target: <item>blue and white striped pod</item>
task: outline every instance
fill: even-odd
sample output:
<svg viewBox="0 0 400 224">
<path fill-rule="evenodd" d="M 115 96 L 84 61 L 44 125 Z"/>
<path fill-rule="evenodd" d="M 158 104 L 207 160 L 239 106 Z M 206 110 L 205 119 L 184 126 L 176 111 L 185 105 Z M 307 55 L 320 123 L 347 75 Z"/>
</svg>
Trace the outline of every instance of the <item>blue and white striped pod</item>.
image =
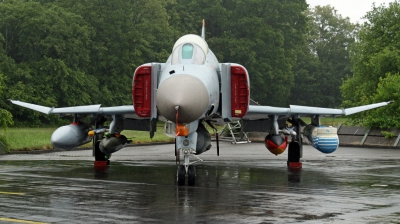
<svg viewBox="0 0 400 224">
<path fill-rule="evenodd" d="M 311 145 L 318 150 L 323 153 L 331 153 L 335 151 L 338 147 L 339 143 L 339 139 L 337 133 L 337 128 L 333 127 L 329 127 L 321 126 L 317 127 L 313 125 L 308 125 L 304 128 L 303 133 L 307 140 L 310 145 Z"/>
</svg>

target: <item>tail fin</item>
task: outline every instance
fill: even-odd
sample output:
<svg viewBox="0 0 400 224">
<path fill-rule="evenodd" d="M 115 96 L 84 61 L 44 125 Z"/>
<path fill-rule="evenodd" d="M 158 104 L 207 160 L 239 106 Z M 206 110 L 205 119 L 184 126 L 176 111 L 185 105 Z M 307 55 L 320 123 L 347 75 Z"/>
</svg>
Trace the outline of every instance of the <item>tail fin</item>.
<svg viewBox="0 0 400 224">
<path fill-rule="evenodd" d="M 201 36 L 205 41 L 205 21 L 203 18 L 202 23 L 202 29 Z"/>
</svg>

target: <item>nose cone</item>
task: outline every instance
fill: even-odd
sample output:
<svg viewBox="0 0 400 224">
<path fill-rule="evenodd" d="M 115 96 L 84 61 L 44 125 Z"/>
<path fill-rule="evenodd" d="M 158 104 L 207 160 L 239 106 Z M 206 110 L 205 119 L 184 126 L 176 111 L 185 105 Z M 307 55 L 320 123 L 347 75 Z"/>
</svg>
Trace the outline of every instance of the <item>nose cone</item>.
<svg viewBox="0 0 400 224">
<path fill-rule="evenodd" d="M 176 112 L 175 107 L 179 106 L 179 112 L 178 123 L 189 123 L 198 119 L 206 112 L 209 102 L 208 90 L 201 80 L 193 76 L 187 75 L 174 75 L 163 81 L 160 85 L 157 92 L 157 107 L 162 116 L 169 120 L 176 122 Z"/>
</svg>

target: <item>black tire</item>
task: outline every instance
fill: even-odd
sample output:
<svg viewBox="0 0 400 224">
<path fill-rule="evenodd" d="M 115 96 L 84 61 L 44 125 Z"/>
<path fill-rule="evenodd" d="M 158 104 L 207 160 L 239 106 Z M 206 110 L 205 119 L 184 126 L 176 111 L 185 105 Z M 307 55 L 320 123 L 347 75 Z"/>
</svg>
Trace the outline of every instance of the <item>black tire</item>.
<svg viewBox="0 0 400 224">
<path fill-rule="evenodd" d="M 97 141 L 93 143 L 94 145 L 94 153 L 95 161 L 107 161 L 106 157 L 105 159 L 105 154 L 100 151 L 99 147 L 100 141 Z"/>
<path fill-rule="evenodd" d="M 188 170 L 188 185 L 190 186 L 194 186 L 195 184 L 196 174 L 196 170 L 194 165 L 189 165 Z"/>
<path fill-rule="evenodd" d="M 183 186 L 185 183 L 185 179 L 186 171 L 184 166 L 183 165 L 179 165 L 177 169 L 177 182 L 179 186 Z"/>
<path fill-rule="evenodd" d="M 288 160 L 288 162 L 299 162 L 300 160 L 301 155 L 300 148 L 300 144 L 297 142 L 293 142 L 289 143 Z"/>
</svg>

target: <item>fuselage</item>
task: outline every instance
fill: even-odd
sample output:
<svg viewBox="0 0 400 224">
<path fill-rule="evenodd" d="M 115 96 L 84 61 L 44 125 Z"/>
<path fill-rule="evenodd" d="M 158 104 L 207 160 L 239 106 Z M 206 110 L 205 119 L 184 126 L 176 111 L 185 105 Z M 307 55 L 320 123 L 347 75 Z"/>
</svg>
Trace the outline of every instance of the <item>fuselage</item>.
<svg viewBox="0 0 400 224">
<path fill-rule="evenodd" d="M 181 37 L 176 42 L 173 48 L 172 53 L 163 67 L 159 80 L 156 101 L 157 108 L 160 114 L 169 120 L 178 123 L 189 123 L 207 116 L 217 112 L 220 101 L 220 78 L 218 73 L 219 67 L 218 61 L 213 53 L 209 48 L 205 40 L 197 35 L 190 34 Z"/>
</svg>

